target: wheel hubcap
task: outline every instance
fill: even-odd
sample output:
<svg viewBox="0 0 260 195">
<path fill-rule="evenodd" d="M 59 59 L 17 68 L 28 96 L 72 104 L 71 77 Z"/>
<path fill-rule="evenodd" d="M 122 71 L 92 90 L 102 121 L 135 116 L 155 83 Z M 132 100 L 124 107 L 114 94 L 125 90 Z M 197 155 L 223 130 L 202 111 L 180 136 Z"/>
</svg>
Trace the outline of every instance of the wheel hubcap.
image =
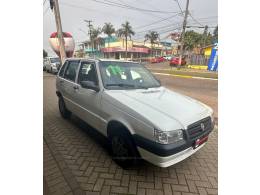
<svg viewBox="0 0 260 195">
<path fill-rule="evenodd" d="M 121 139 L 123 138 L 118 137 L 114 137 L 112 140 L 112 147 L 113 153 L 117 155 L 117 159 L 118 158 L 121 160 L 125 160 L 126 158 L 127 156 L 128 158 L 128 151 L 123 140 Z"/>
</svg>

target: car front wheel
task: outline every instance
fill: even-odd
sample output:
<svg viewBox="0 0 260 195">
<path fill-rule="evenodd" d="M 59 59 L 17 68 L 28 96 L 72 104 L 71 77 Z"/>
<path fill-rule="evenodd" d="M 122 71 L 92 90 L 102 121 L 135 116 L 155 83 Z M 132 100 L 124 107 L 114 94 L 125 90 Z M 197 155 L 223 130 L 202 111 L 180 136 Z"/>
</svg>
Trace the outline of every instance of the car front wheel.
<svg viewBox="0 0 260 195">
<path fill-rule="evenodd" d="M 69 119 L 71 116 L 71 112 L 66 108 L 65 103 L 62 97 L 59 97 L 59 101 L 58 102 L 59 106 L 59 110 L 62 117 L 66 119 Z"/>
<path fill-rule="evenodd" d="M 131 138 L 128 134 L 123 131 L 123 132 L 118 133 L 120 132 L 115 133 L 110 136 L 110 141 L 112 156 L 114 161 L 119 165 L 124 168 L 137 164 L 139 160 L 139 155 L 137 150 Z"/>
</svg>

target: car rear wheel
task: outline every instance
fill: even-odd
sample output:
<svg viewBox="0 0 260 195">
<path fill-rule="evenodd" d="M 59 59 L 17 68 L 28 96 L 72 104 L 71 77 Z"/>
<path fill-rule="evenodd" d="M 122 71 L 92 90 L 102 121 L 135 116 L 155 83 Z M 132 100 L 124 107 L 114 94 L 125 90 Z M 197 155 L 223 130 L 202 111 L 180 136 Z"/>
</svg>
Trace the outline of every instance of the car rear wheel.
<svg viewBox="0 0 260 195">
<path fill-rule="evenodd" d="M 120 166 L 124 168 L 137 164 L 139 160 L 139 155 L 134 143 L 132 139 L 126 132 L 122 131 L 121 132 L 117 131 L 117 132 L 112 134 L 109 138 L 112 155 L 113 160 Z"/>
<path fill-rule="evenodd" d="M 66 108 L 65 103 L 62 97 L 59 97 L 59 101 L 58 102 L 59 106 L 59 110 L 62 117 L 66 119 L 69 119 L 71 116 L 71 112 Z"/>
</svg>

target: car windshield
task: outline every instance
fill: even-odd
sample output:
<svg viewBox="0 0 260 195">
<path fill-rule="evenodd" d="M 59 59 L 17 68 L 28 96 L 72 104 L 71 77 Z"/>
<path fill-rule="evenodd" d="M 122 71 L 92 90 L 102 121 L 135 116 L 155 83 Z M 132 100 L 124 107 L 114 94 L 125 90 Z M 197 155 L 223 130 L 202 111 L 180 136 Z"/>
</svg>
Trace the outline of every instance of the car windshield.
<svg viewBox="0 0 260 195">
<path fill-rule="evenodd" d="M 60 63 L 60 59 L 58 58 L 50 58 L 51 63 L 58 63 L 56 62 Z"/>
<path fill-rule="evenodd" d="M 107 89 L 146 89 L 151 88 L 160 87 L 160 84 L 150 72 L 140 64 L 131 62 L 122 62 L 108 61 L 104 61 L 99 64 L 102 79 L 104 87 Z"/>
</svg>

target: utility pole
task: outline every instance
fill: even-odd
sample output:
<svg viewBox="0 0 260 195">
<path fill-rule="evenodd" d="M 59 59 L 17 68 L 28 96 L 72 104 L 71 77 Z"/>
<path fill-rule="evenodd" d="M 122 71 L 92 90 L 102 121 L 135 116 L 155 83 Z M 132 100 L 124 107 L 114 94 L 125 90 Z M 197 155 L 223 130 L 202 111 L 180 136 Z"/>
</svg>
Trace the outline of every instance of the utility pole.
<svg viewBox="0 0 260 195">
<path fill-rule="evenodd" d="M 94 22 L 90 20 L 83 20 L 87 23 L 88 23 L 89 32 L 89 36 L 91 45 L 91 52 L 93 56 L 93 45 L 92 40 L 91 27 L 92 27 L 91 22 Z"/>
<path fill-rule="evenodd" d="M 188 13 L 189 0 L 187 0 L 186 4 L 186 8 L 184 17 L 182 31 L 180 39 L 181 44 L 180 47 L 179 60 L 178 64 L 178 68 L 182 67 L 181 66 L 181 63 L 184 51 L 183 52 L 184 42 L 184 38 L 187 21 Z"/>
<path fill-rule="evenodd" d="M 64 41 L 62 30 L 62 28 L 60 14 L 58 0 L 50 0 L 50 6 L 53 11 L 53 7 L 54 8 L 54 12 L 56 25 L 58 36 L 60 51 L 60 56 L 62 64 L 64 62 L 66 58 L 66 54 L 65 50 Z"/>
<path fill-rule="evenodd" d="M 204 28 L 203 37 L 203 47 L 207 46 L 206 45 L 206 42 L 208 34 L 208 27 L 207 24 Z"/>
</svg>

